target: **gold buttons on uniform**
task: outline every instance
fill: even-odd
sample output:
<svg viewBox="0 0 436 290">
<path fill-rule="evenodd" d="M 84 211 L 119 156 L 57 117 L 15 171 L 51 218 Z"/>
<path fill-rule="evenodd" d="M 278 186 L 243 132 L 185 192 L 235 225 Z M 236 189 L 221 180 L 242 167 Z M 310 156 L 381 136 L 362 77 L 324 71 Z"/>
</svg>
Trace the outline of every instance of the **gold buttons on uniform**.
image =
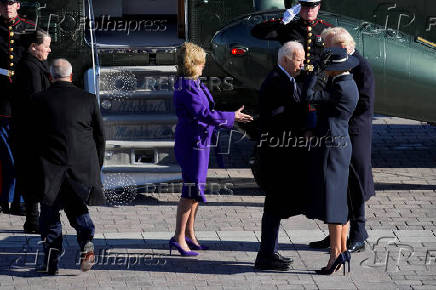
<svg viewBox="0 0 436 290">
<path fill-rule="evenodd" d="M 12 68 L 14 65 L 14 63 L 11 62 L 10 65 Z"/>
<path fill-rule="evenodd" d="M 308 46 L 307 49 L 309 52 L 311 50 L 311 46 Z"/>
<path fill-rule="evenodd" d="M 8 49 L 10 50 L 8 51 L 13 52 L 14 50 L 14 48 L 12 47 Z"/>
<path fill-rule="evenodd" d="M 312 31 L 312 27 L 310 26 L 308 26 L 307 29 L 307 31 L 310 31 L 308 32 Z"/>
<path fill-rule="evenodd" d="M 13 76 L 14 76 L 15 72 L 14 71 L 10 71 L 10 75 Z"/>
<path fill-rule="evenodd" d="M 310 32 L 308 33 L 308 37 L 312 37 L 313 34 Z"/>
<path fill-rule="evenodd" d="M 13 57 L 15 56 L 11 55 L 8 57 L 12 60 L 15 58 Z"/>
<path fill-rule="evenodd" d="M 307 57 L 310 57 L 311 54 L 309 53 L 307 53 Z"/>
<path fill-rule="evenodd" d="M 14 32 L 11 31 L 10 33 L 10 37 L 13 37 L 14 36 Z"/>
<path fill-rule="evenodd" d="M 306 62 L 309 63 L 311 62 L 310 59 L 307 59 Z"/>
<path fill-rule="evenodd" d="M 14 44 L 14 40 L 12 40 L 14 39 L 10 40 L 10 44 Z"/>
<path fill-rule="evenodd" d="M 13 28 L 12 26 L 9 26 L 9 27 L 10 32 Z"/>
<path fill-rule="evenodd" d="M 312 40 L 310 39 L 308 39 L 307 42 L 309 44 L 311 44 Z"/>
</svg>

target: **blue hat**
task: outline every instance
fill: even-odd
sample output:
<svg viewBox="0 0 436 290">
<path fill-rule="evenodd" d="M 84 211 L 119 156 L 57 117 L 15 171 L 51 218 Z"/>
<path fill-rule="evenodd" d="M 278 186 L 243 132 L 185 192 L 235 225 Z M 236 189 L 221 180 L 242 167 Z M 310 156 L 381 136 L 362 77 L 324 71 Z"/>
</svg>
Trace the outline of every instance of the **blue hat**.
<svg viewBox="0 0 436 290">
<path fill-rule="evenodd" d="M 326 61 L 326 66 L 325 71 L 348 71 L 357 66 L 359 62 L 358 58 L 348 54 L 346 48 L 339 48 L 333 47 L 335 48 L 325 48 L 323 54 L 322 58 Z"/>
</svg>

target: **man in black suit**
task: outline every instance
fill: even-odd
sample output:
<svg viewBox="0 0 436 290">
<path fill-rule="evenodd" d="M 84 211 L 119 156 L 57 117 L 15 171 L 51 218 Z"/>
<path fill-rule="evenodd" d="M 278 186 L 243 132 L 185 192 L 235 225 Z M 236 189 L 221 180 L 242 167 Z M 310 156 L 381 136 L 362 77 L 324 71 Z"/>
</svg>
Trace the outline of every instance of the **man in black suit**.
<svg viewBox="0 0 436 290">
<path fill-rule="evenodd" d="M 348 244 L 348 251 L 353 252 L 359 252 L 365 250 L 365 240 L 369 237 L 365 228 L 365 203 L 371 196 L 375 195 L 371 161 L 372 125 L 372 117 L 374 112 L 375 90 L 375 81 L 373 73 L 369 63 L 355 48 L 355 43 L 352 37 L 347 30 L 341 27 L 338 27 L 325 30 L 322 35 L 327 47 L 341 47 L 347 49 L 348 54 L 355 56 L 359 59 L 359 65 L 351 70 L 351 72 L 359 90 L 359 100 L 357 106 L 349 123 L 349 132 L 352 144 L 352 156 L 349 173 L 348 190 L 349 197 L 350 229 Z M 314 248 L 326 248 L 330 245 L 328 236 L 324 240 L 308 244 Z"/>
<path fill-rule="evenodd" d="M 303 46 L 297 42 L 288 42 L 278 52 L 278 64 L 267 77 L 261 87 L 259 99 L 259 124 L 261 132 L 258 147 L 258 165 L 257 182 L 266 193 L 261 230 L 261 245 L 255 263 L 255 268 L 262 270 L 279 270 L 284 271 L 288 270 L 292 259 L 281 256 L 278 252 L 278 232 L 281 219 L 287 218 L 301 213 L 302 204 L 300 199 L 302 199 L 301 189 L 304 184 L 304 171 L 301 167 L 303 152 L 308 149 L 299 146 L 298 140 L 306 140 L 302 136 L 307 115 L 306 104 L 300 102 L 295 79 L 303 66 L 305 55 Z"/>
<path fill-rule="evenodd" d="M 72 66 L 66 59 L 58 59 L 53 62 L 50 71 L 54 83 L 47 91 L 33 95 L 33 106 L 34 116 L 29 120 L 34 120 L 33 130 L 37 135 L 37 155 L 38 159 L 36 173 L 42 172 L 36 181 L 37 189 L 40 193 L 41 208 L 40 221 L 40 227 L 41 237 L 44 242 L 45 263 L 41 270 L 53 275 L 57 273 L 59 258 L 62 251 L 62 229 L 59 212 L 63 208 L 71 225 L 76 229 L 78 242 L 82 251 L 81 270 L 86 271 L 90 269 L 94 260 L 94 252 L 92 240 L 94 235 L 94 226 L 88 211 L 87 204 L 96 202 L 96 195 L 101 201 L 103 194 L 100 174 L 104 158 L 105 144 L 102 121 L 96 96 L 88 93 L 72 85 Z"/>
</svg>

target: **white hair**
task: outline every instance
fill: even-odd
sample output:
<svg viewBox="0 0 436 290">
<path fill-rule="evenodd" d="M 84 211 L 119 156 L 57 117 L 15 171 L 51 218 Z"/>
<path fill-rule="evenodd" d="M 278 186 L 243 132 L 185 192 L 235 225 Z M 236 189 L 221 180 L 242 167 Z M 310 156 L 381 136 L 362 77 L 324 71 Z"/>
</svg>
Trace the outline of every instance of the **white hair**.
<svg viewBox="0 0 436 290">
<path fill-rule="evenodd" d="M 289 41 L 291 42 L 287 42 L 279 49 L 278 54 L 278 62 L 279 64 L 283 62 L 284 57 L 293 57 L 293 56 L 296 52 L 300 50 L 301 51 L 304 53 L 304 49 L 302 44 L 296 41 Z"/>
<path fill-rule="evenodd" d="M 349 53 L 355 49 L 356 44 L 352 36 L 351 35 L 345 28 L 341 27 L 332 27 L 334 28 L 329 28 L 324 30 L 321 34 L 321 36 L 324 40 L 328 39 L 331 44 L 334 45 L 343 44 L 347 49 Z"/>
<path fill-rule="evenodd" d="M 50 71 L 51 75 L 54 80 L 64 78 L 70 77 L 72 73 L 72 67 L 71 63 L 67 60 L 62 58 L 58 58 L 60 59 L 55 59 L 50 67 Z"/>
</svg>

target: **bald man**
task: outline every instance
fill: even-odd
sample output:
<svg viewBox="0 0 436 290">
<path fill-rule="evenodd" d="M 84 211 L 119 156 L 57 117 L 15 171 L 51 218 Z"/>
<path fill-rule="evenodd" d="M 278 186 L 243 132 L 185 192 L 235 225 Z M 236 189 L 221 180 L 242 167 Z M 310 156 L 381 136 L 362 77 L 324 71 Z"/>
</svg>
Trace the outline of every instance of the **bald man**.
<svg viewBox="0 0 436 290">
<path fill-rule="evenodd" d="M 103 124 L 96 97 L 72 85 L 72 66 L 66 59 L 56 59 L 49 69 L 54 82 L 52 86 L 44 92 L 34 95 L 33 107 L 34 115 L 33 132 L 37 132 L 38 136 L 36 146 L 39 170 L 35 171 L 42 174 L 35 183 L 40 194 L 41 209 L 40 220 L 40 229 L 45 255 L 44 264 L 40 271 L 53 275 L 57 274 L 60 255 L 62 251 L 62 229 L 59 213 L 63 208 L 72 227 L 76 229 L 78 242 L 82 252 L 81 263 L 81 270 L 86 271 L 90 269 L 94 260 L 94 249 L 92 241 L 94 234 L 94 226 L 88 211 L 87 204 L 93 204 L 100 203 L 104 200 L 100 172 L 103 164 L 105 144 L 103 133 Z"/>
</svg>

